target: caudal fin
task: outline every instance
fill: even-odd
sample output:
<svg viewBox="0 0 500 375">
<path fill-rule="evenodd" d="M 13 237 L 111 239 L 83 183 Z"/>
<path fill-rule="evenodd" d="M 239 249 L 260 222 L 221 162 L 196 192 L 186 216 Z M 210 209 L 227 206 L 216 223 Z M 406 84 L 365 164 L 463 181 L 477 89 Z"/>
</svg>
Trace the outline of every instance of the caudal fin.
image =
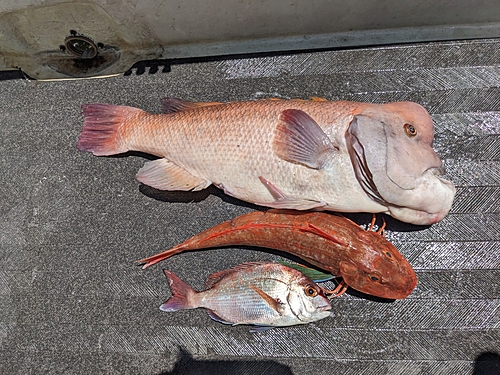
<svg viewBox="0 0 500 375">
<path fill-rule="evenodd" d="M 185 309 L 190 309 L 198 307 L 193 305 L 192 298 L 197 292 L 190 286 L 182 280 L 176 275 L 172 272 L 167 270 L 163 270 L 163 271 L 169 282 L 172 294 L 172 297 L 160 306 L 160 310 L 167 312 L 171 312 L 180 310 Z"/>
<path fill-rule="evenodd" d="M 85 117 L 84 126 L 80 134 L 77 145 L 78 150 L 92 152 L 95 156 L 112 155 L 122 153 L 128 151 L 122 138 L 122 132 L 119 131 L 122 124 L 131 119 L 143 110 L 131 107 L 97 103 L 93 104 L 82 105 L 82 110 Z"/>
<path fill-rule="evenodd" d="M 183 251 L 184 250 L 183 243 L 172 248 L 147 258 L 142 259 L 137 261 L 137 263 L 142 264 L 143 264 L 142 269 L 146 269 L 148 267 L 168 258 Z"/>
</svg>

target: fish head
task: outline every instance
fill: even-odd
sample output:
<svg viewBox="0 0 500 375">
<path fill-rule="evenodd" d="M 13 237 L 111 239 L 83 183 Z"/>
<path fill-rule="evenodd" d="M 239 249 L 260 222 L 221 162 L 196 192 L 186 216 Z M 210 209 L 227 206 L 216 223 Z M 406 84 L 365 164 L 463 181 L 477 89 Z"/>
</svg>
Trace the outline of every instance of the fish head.
<svg viewBox="0 0 500 375">
<path fill-rule="evenodd" d="M 287 297 L 287 302 L 292 312 L 301 322 L 306 323 L 316 321 L 324 318 L 330 315 L 331 306 L 329 301 L 320 287 L 308 277 L 302 275 L 291 282 L 290 291 Z"/>
<path fill-rule="evenodd" d="M 432 224 L 442 219 L 450 210 L 455 194 L 455 188 L 452 183 L 440 177 L 445 173 L 442 161 L 432 147 L 434 135 L 434 125 L 428 112 L 420 104 L 409 102 L 400 102 L 368 106 L 359 114 L 354 116 L 346 132 L 346 142 L 356 176 L 360 184 L 368 195 L 375 201 L 387 207 L 390 214 L 401 221 L 423 225 Z"/>
<path fill-rule="evenodd" d="M 349 257 L 340 261 L 339 270 L 340 275 L 348 286 L 360 292 L 378 297 L 389 299 L 403 299 L 409 295 L 417 285 L 417 277 L 412 267 L 399 251 L 388 241 L 382 236 L 374 232 L 362 230 L 357 233 L 360 241 L 352 241 L 355 247 Z"/>
</svg>

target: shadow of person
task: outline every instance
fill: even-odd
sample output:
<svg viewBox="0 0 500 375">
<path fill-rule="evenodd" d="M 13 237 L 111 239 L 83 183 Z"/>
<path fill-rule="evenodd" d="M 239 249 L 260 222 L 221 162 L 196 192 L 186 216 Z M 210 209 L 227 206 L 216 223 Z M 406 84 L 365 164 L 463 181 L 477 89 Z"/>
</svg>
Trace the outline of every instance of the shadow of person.
<svg viewBox="0 0 500 375">
<path fill-rule="evenodd" d="M 473 375 L 500 375 L 500 354 L 493 352 L 484 352 L 476 357 L 474 364 L 474 368 Z"/>
<path fill-rule="evenodd" d="M 180 353 L 178 358 L 172 371 L 168 371 L 162 372 L 157 375 L 249 375 L 262 374 L 285 375 L 293 375 L 291 369 L 287 366 L 271 360 L 200 360 L 194 359 L 192 355 L 183 348 L 180 348 Z"/>
</svg>

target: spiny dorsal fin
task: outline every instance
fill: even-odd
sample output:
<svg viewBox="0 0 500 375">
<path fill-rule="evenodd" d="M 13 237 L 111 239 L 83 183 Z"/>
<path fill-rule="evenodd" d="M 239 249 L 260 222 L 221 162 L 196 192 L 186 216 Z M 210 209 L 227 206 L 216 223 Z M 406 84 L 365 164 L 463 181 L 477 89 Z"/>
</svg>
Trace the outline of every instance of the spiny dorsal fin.
<svg viewBox="0 0 500 375">
<path fill-rule="evenodd" d="M 210 275 L 205 282 L 205 288 L 208 289 L 212 288 L 215 284 L 225 277 L 234 273 L 238 272 L 254 267 L 261 265 L 268 264 L 273 264 L 270 262 L 257 261 L 255 262 L 246 262 L 226 270 L 220 271 Z"/>
<path fill-rule="evenodd" d="M 302 164 L 314 169 L 321 169 L 330 154 L 339 149 L 331 141 L 314 119 L 302 110 L 294 109 L 288 109 L 281 113 L 280 120 L 275 130 L 274 145 L 274 150 L 278 157 L 291 162 Z"/>
<path fill-rule="evenodd" d="M 167 114 L 175 113 L 181 111 L 188 110 L 196 108 L 210 106 L 223 104 L 219 102 L 196 102 L 186 101 L 181 99 L 175 98 L 163 98 L 161 101 L 162 113 Z"/>
</svg>

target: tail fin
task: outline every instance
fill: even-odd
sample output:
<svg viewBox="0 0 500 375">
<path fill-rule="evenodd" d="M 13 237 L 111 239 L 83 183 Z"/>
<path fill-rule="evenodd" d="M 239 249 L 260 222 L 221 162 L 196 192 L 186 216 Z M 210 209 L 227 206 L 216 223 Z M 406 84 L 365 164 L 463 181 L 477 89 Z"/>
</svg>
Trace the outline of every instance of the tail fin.
<svg viewBox="0 0 500 375">
<path fill-rule="evenodd" d="M 85 116 L 84 125 L 78 140 L 77 147 L 79 150 L 92 152 L 95 156 L 112 155 L 122 153 L 128 151 L 122 139 L 120 129 L 122 124 L 140 112 L 145 112 L 139 109 L 131 107 L 106 104 L 88 104 L 82 106 L 83 115 Z"/>
<path fill-rule="evenodd" d="M 183 251 L 184 247 L 180 244 L 172 248 L 147 258 L 142 259 L 137 261 L 137 263 L 142 264 L 143 264 L 142 269 L 146 269 L 148 267 L 168 258 Z"/>
<path fill-rule="evenodd" d="M 176 275 L 172 272 L 167 270 L 163 270 L 163 271 L 169 282 L 172 293 L 172 297 L 160 306 L 160 310 L 167 312 L 172 312 L 184 309 L 189 309 L 198 307 L 192 304 L 192 299 L 193 295 L 197 293 L 194 289 L 182 280 Z"/>
</svg>

